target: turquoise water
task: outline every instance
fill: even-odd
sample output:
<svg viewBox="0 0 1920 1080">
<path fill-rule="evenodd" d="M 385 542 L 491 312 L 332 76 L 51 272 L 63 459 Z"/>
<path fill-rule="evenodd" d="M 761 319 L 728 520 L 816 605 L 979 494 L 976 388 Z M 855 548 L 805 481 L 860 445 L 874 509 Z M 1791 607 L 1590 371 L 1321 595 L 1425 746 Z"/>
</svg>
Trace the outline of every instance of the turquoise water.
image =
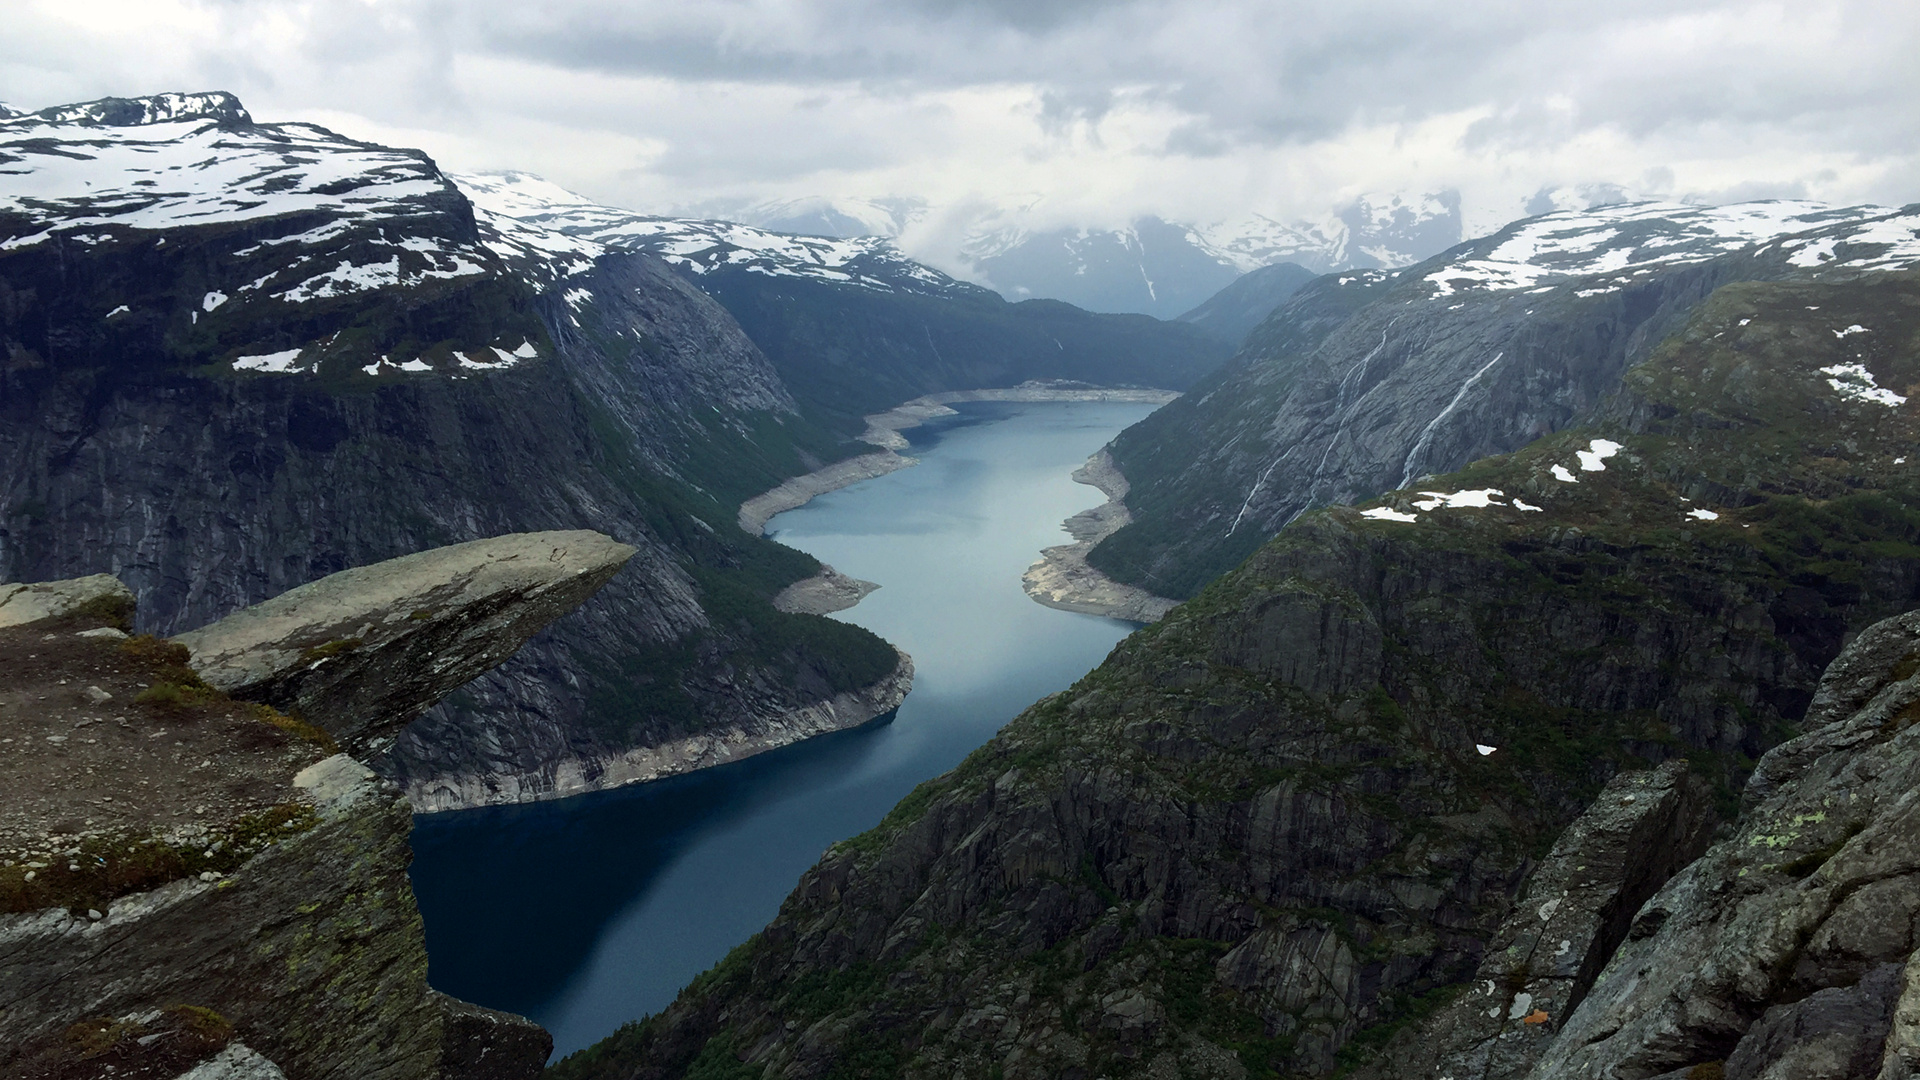
<svg viewBox="0 0 1920 1080">
<path fill-rule="evenodd" d="M 462 998 L 531 1016 L 554 1033 L 558 1055 L 591 1044 L 627 1021 L 663 1009 L 686 983 L 771 920 L 785 896 L 828 845 L 871 827 L 916 784 L 951 768 L 1033 700 L 1066 687 L 1100 661 L 1131 626 L 1118 621 L 1046 609 L 1024 596 L 1019 577 L 1042 548 L 1069 541 L 1059 522 L 1102 500 L 1096 489 L 1071 482 L 1069 473 L 1120 430 L 1152 411 L 1145 404 L 997 404 L 962 405 L 960 418 L 908 433 L 921 464 L 819 498 L 770 522 L 769 534 L 881 589 L 838 617 L 871 629 L 914 656 L 916 685 L 893 719 L 670 780 L 548 803 L 417 817 L 413 879 L 425 922 L 433 986 Z"/>
</svg>

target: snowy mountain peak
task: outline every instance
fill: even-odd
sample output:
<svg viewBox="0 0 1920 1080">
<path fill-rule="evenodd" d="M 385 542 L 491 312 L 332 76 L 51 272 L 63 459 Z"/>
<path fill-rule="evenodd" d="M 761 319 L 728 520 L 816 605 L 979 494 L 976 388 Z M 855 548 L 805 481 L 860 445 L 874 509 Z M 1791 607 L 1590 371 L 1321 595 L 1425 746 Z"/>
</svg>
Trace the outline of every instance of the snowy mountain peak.
<svg viewBox="0 0 1920 1080">
<path fill-rule="evenodd" d="M 733 271 L 833 282 L 881 291 L 949 295 L 977 290 L 903 256 L 887 238 L 872 236 L 845 238 L 787 234 L 730 221 L 687 219 L 646 215 L 594 203 L 559 186 L 526 173 L 460 174 L 451 178 L 501 231 L 502 242 L 534 244 L 545 242 L 516 229 L 529 229 L 616 249 L 645 251 L 693 274 Z"/>
<path fill-rule="evenodd" d="M 87 124 L 117 127 L 129 127 L 203 119 L 229 124 L 250 124 L 253 120 L 236 96 L 226 92 L 201 92 L 197 93 L 166 93 L 136 98 L 105 98 L 90 102 L 52 107 L 29 115 L 51 124 Z"/>
<path fill-rule="evenodd" d="M 1469 290 L 1502 291 L 1551 288 L 1572 279 L 1591 278 L 1594 292 L 1616 291 L 1638 277 L 1675 265 L 1699 262 L 1777 239 L 1804 249 L 1788 262 L 1809 268 L 1857 261 L 1864 270 L 1920 259 L 1920 240 L 1902 222 L 1920 217 L 1873 206 L 1837 208 L 1814 202 L 1770 200 L 1713 207 L 1654 202 L 1629 203 L 1584 210 L 1564 210 L 1517 222 L 1448 256 L 1439 266 L 1420 272 L 1438 298 Z"/>
</svg>

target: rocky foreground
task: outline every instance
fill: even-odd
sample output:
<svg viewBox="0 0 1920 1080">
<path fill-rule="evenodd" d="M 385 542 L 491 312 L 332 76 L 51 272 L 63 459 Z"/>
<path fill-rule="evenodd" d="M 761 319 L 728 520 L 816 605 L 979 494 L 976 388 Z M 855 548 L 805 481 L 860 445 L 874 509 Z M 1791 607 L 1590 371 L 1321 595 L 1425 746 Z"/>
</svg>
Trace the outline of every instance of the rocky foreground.
<svg viewBox="0 0 1920 1080">
<path fill-rule="evenodd" d="M 399 790 L 341 748 L 375 749 L 442 695 L 507 657 L 531 634 L 592 596 L 636 550 L 593 532 L 506 535 L 341 572 L 173 641 L 125 633 L 135 612 L 132 593 L 108 576 L 0 588 L 0 898 L 0 1073 L 25 1080 L 189 1076 L 197 1080 L 518 1080 L 539 1074 L 552 1039 L 530 1021 L 451 999 L 428 988 L 422 927 L 407 875 L 412 810 Z"/>
</svg>

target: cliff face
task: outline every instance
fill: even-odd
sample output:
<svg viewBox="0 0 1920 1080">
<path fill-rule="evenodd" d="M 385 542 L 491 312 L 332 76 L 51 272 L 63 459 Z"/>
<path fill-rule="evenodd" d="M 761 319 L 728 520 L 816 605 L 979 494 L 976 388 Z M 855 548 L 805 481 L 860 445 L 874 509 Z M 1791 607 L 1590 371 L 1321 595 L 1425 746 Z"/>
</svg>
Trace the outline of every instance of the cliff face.
<svg viewBox="0 0 1920 1080">
<path fill-rule="evenodd" d="M 640 552 L 594 601 L 421 721 L 378 766 L 420 795 L 437 784 L 470 800 L 535 798 L 591 786 L 620 754 L 713 731 L 764 731 L 881 684 L 898 690 L 898 656 L 881 640 L 842 623 L 774 611 L 770 598 L 818 564 L 732 526 L 737 501 L 838 452 L 835 439 L 802 420 L 778 376 L 720 306 L 655 261 L 481 217 L 423 155 L 360 144 L 311 126 L 253 124 L 230 98 L 127 116 L 111 103 L 7 120 L 0 145 L 26 174 L 71 197 L 5 196 L 0 222 L 10 242 L 0 260 L 0 578 L 25 581 L 110 571 L 140 597 L 139 629 L 172 634 L 344 567 L 507 531 L 592 527 L 632 543 Z M 169 173 L 174 159 L 218 161 L 220 168 Z"/>
<path fill-rule="evenodd" d="M 873 832 L 833 848 L 803 880 L 770 928 L 688 989 L 671 1009 L 562 1064 L 560 1076 L 1166 1076 L 1324 1075 L 1367 1060 L 1482 972 L 1499 969 L 1502 1015 L 1530 994 L 1516 1028 L 1596 1007 L 1612 977 L 1596 977 L 1637 903 L 1700 849 L 1713 809 L 1730 816 L 1750 762 L 1790 734 L 1849 635 L 1920 599 L 1920 523 L 1908 455 L 1920 430 L 1903 391 L 1920 380 L 1920 284 L 1906 274 L 1847 283 L 1723 288 L 1575 428 L 1366 507 L 1309 513 L 1223 579 L 1128 641 L 1073 689 L 1037 704 L 951 774 L 920 787 Z M 1545 915 L 1566 952 L 1529 960 L 1544 930 L 1511 922 L 1521 888 L 1555 888 L 1575 899 Z M 1649 800 L 1649 814 L 1590 809 L 1608 796 Z M 1630 776 L 1684 758 L 1698 778 Z M 1468 1049 L 1499 1035 L 1457 1027 Z"/>
<path fill-rule="evenodd" d="M 407 875 L 412 810 L 399 790 L 333 744 L 380 745 L 437 696 L 511 653 L 529 633 L 590 597 L 634 550 L 593 533 L 505 536 L 339 573 L 185 637 L 189 645 L 126 635 L 132 595 L 94 578 L 33 589 L 40 604 L 0 622 L 0 730 L 5 732 L 0 778 L 9 794 L 0 831 L 0 1071 L 32 1080 L 227 1075 L 268 1080 L 523 1080 L 541 1071 L 552 1040 L 532 1022 L 444 997 L 427 987 L 424 936 Z M 341 620 L 365 623 L 355 638 L 339 638 Z M 416 677 L 394 679 L 396 661 Z"/>
<path fill-rule="evenodd" d="M 1090 552 L 1089 563 L 1117 580 L 1183 599 L 1254 551 L 1289 521 L 1311 507 L 1354 502 L 1497 453 L 1511 452 L 1586 415 L 1714 290 L 1728 282 L 1847 275 L 1909 265 L 1920 259 L 1920 214 L 1771 203 L 1713 209 L 1628 205 L 1523 221 L 1403 271 L 1330 274 L 1305 287 L 1251 334 L 1234 360 L 1196 385 L 1182 400 L 1116 437 L 1110 452 L 1131 486 L 1126 502 L 1134 521 Z"/>
</svg>

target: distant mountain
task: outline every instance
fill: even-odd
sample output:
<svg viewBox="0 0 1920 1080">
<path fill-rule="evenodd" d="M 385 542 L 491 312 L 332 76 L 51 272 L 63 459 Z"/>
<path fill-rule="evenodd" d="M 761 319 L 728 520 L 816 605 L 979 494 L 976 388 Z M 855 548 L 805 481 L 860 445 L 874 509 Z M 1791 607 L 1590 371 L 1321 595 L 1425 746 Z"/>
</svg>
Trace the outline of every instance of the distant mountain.
<svg viewBox="0 0 1920 1080">
<path fill-rule="evenodd" d="M 602 206 L 526 173 L 456 177 L 470 197 L 499 221 L 522 221 L 538 235 L 552 235 L 659 256 L 723 304 L 770 359 L 802 406 L 851 435 L 865 428 L 860 416 L 928 392 L 1018 384 L 1035 378 L 1181 389 L 1225 359 L 1231 345 L 1193 327 L 1128 314 L 1096 314 L 1052 299 L 1010 303 L 991 290 L 958 280 L 907 257 L 886 237 L 829 238 L 781 234 L 737 223 L 644 215 Z"/>
<path fill-rule="evenodd" d="M 1278 263 L 1249 271 L 1197 307 L 1178 316 L 1178 320 L 1200 327 L 1237 346 L 1249 332 L 1275 310 L 1279 305 L 1318 275 L 1294 263 Z"/>
<path fill-rule="evenodd" d="M 1294 518 L 1314 507 L 1370 497 L 1488 455 L 1509 452 L 1562 428 L 1602 399 L 1714 289 L 1731 281 L 1829 279 L 1920 265 L 1920 208 L 1834 207 L 1804 202 L 1758 202 L 1719 207 L 1643 203 L 1555 213 L 1522 221 L 1417 265 L 1394 271 L 1356 271 L 1324 276 L 1304 287 L 1251 334 L 1240 354 L 1182 398 L 1116 437 L 1110 454 L 1131 485 L 1126 501 L 1134 521 L 1093 548 L 1088 561 L 1116 579 L 1182 598 L 1237 564 Z"/>
<path fill-rule="evenodd" d="M 926 213 L 928 206 L 924 200 L 906 197 L 880 197 L 868 199 L 833 199 L 816 197 L 812 198 L 767 201 L 712 215 L 776 232 L 842 238 L 869 236 L 898 237 Z"/>
<path fill-rule="evenodd" d="M 966 240 L 960 254 L 982 280 L 1010 297 L 1053 297 L 1099 311 L 1134 311 L 1169 319 L 1195 307 L 1248 271 L 1279 262 L 1291 262 L 1318 273 L 1355 268 L 1392 268 L 1410 264 L 1458 243 L 1462 237 L 1458 194 L 1447 192 L 1418 198 L 1373 197 L 1357 200 L 1324 221 L 1284 223 L 1262 216 L 1204 226 L 1181 225 L 1146 216 L 1119 230 L 1056 229 L 1029 233 L 1013 213 L 983 224 Z"/>
</svg>

